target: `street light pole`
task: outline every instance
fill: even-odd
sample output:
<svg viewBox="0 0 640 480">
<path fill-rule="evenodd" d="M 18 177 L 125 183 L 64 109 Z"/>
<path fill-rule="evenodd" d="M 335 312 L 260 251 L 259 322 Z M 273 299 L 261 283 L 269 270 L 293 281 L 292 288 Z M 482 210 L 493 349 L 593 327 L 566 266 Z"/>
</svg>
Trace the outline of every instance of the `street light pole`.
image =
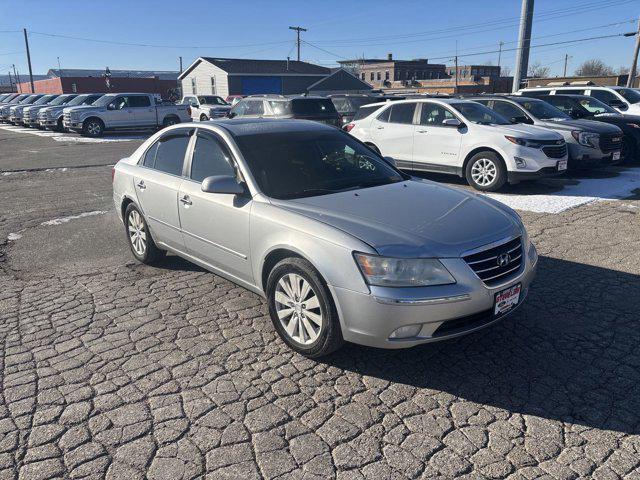
<svg viewBox="0 0 640 480">
<path fill-rule="evenodd" d="M 522 5 L 520 23 L 519 37 L 517 55 L 512 89 L 514 93 L 520 89 L 522 80 L 527 75 L 532 27 L 534 4 L 534 0 L 522 0 Z"/>
</svg>

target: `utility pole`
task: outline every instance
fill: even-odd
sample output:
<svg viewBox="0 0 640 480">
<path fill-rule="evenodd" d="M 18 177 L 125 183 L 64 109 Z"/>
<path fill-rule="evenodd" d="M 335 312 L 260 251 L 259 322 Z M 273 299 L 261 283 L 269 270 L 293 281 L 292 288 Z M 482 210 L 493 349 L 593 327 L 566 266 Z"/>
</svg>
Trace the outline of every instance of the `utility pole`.
<svg viewBox="0 0 640 480">
<path fill-rule="evenodd" d="M 522 79 L 526 77 L 528 68 L 530 45 L 534 6 L 534 0 L 522 0 L 522 5 L 520 23 L 518 46 L 513 83 L 512 90 L 515 92 L 520 89 Z"/>
<path fill-rule="evenodd" d="M 295 27 L 289 25 L 289 29 L 294 30 L 297 32 L 297 61 L 300 61 L 300 44 L 301 46 L 300 39 L 300 32 L 302 31 L 306 32 L 308 30 L 305 28 L 303 28 L 299 26 Z"/>
<path fill-rule="evenodd" d="M 20 79 L 18 74 L 17 73 L 16 69 L 15 64 L 12 65 L 14 74 L 14 79 L 16 83 L 16 88 L 17 92 L 19 87 L 21 89 L 19 86 L 20 82 Z M 21 93 L 20 91 L 19 93 Z"/>
<path fill-rule="evenodd" d="M 27 32 L 25 27 L 23 30 L 25 42 L 27 58 L 30 80 L 31 89 L 31 93 L 35 93 L 35 90 L 33 77 L 31 61 Z"/>
<path fill-rule="evenodd" d="M 568 59 L 570 58 L 568 54 L 565 54 L 564 65 L 563 73 L 563 77 L 566 77 L 567 75 L 567 71 Z"/>
<path fill-rule="evenodd" d="M 182 56 L 177 57 L 179 58 L 179 70 L 181 74 L 183 70 L 183 63 L 182 63 L 183 61 Z"/>
<path fill-rule="evenodd" d="M 60 57 L 58 55 L 57 59 L 58 69 L 61 71 Z"/>
<path fill-rule="evenodd" d="M 8 73 L 9 79 L 9 83 L 10 89 L 13 93 L 13 84 L 12 80 L 11 71 L 9 71 Z"/>
<path fill-rule="evenodd" d="M 499 43 L 499 52 L 497 66 L 500 67 L 501 63 L 501 58 L 502 48 L 505 42 L 501 41 Z"/>
<path fill-rule="evenodd" d="M 633 55 L 632 61 L 631 68 L 628 75 L 627 87 L 632 88 L 634 83 L 636 73 L 638 56 L 640 49 L 640 18 L 639 16 L 638 24 L 638 28 L 636 34 L 636 42 Z"/>
<path fill-rule="evenodd" d="M 454 93 L 457 94 L 458 92 L 458 56 L 456 55 L 454 59 L 455 65 L 455 82 Z"/>
</svg>

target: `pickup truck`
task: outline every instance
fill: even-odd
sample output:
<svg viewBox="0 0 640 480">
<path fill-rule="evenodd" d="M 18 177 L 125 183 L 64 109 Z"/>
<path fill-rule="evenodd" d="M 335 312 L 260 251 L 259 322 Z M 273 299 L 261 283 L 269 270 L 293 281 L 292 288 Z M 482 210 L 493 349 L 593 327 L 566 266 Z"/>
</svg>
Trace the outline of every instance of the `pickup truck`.
<svg viewBox="0 0 640 480">
<path fill-rule="evenodd" d="M 226 117 L 231 108 L 230 104 L 226 102 L 223 98 L 215 95 L 185 95 L 180 103 L 191 107 L 191 115 L 193 120 L 204 121 L 214 118 Z"/>
<path fill-rule="evenodd" d="M 186 105 L 177 105 L 170 103 L 164 103 L 152 94 L 130 93 L 115 93 L 113 94 L 106 94 L 90 105 L 65 108 L 63 112 L 63 124 L 64 128 L 92 137 L 98 137 L 108 130 L 144 130 L 162 128 L 182 122 L 191 122 L 190 106 Z"/>
</svg>

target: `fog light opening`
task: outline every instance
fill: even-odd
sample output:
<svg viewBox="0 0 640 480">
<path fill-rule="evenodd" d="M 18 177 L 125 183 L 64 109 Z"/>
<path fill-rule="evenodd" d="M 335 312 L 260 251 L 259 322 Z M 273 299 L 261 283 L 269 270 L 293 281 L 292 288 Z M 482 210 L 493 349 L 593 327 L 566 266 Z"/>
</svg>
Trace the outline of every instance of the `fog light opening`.
<svg viewBox="0 0 640 480">
<path fill-rule="evenodd" d="M 392 339 L 400 339 L 409 338 L 417 336 L 423 326 L 418 324 L 419 325 L 410 325 L 401 327 L 392 332 L 389 338 Z"/>
<path fill-rule="evenodd" d="M 526 164 L 526 160 L 520 157 L 514 157 L 514 158 L 517 168 L 526 168 L 527 162 Z"/>
</svg>

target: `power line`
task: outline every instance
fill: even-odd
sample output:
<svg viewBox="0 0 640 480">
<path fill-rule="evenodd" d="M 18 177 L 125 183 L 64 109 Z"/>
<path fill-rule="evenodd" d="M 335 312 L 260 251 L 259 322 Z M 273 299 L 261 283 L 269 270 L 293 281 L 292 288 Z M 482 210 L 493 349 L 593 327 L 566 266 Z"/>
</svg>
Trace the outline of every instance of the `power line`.
<svg viewBox="0 0 640 480">
<path fill-rule="evenodd" d="M 348 60 L 348 58 L 342 56 L 329 51 L 311 43 L 305 40 L 301 40 L 301 42 L 314 48 L 318 50 L 322 51 L 335 57 L 340 58 L 344 60 Z"/>
</svg>

